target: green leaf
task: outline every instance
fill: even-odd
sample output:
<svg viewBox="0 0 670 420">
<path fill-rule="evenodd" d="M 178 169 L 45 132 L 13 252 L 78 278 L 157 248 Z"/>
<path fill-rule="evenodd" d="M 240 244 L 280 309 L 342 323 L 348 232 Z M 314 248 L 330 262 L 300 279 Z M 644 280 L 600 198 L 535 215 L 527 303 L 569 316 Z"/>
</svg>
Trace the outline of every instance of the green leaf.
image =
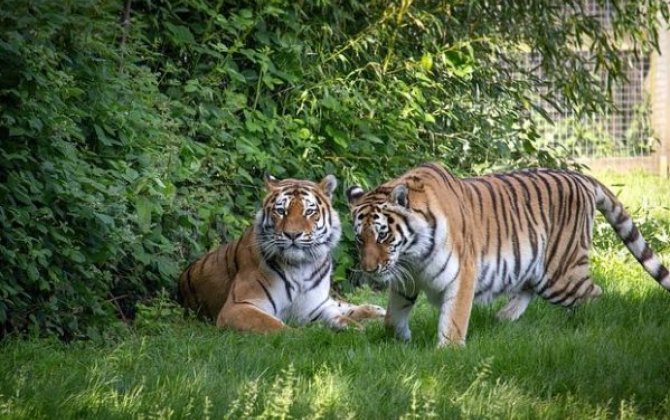
<svg viewBox="0 0 670 420">
<path fill-rule="evenodd" d="M 429 53 L 424 53 L 421 58 L 420 63 L 422 68 L 426 71 L 431 71 L 433 66 L 433 59 L 431 54 Z"/>
<path fill-rule="evenodd" d="M 169 22 L 165 22 L 165 26 L 166 26 L 173 36 L 173 40 L 180 44 L 195 44 L 195 39 L 188 27 L 180 25 L 175 25 Z"/>
<path fill-rule="evenodd" d="M 102 213 L 97 213 L 96 211 L 95 216 L 95 217 L 104 224 L 108 226 L 113 227 L 115 224 L 115 219 L 110 216 L 106 214 Z"/>
<path fill-rule="evenodd" d="M 137 223 L 140 228 L 142 232 L 147 232 L 150 230 L 151 226 L 152 202 L 147 198 L 145 197 L 137 197 L 135 200 L 135 209 L 137 217 Z"/>
</svg>

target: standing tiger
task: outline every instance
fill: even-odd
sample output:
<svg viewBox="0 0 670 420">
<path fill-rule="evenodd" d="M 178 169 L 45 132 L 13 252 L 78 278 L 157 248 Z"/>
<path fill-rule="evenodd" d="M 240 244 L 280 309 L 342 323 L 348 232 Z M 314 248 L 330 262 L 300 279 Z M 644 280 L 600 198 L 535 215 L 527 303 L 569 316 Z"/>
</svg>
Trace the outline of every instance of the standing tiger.
<svg viewBox="0 0 670 420">
<path fill-rule="evenodd" d="M 603 185 L 592 177 L 569 171 L 538 169 L 462 179 L 455 177 L 439 164 L 426 163 L 366 193 L 357 185 L 346 190 L 356 238 L 359 245 L 361 269 L 391 283 L 390 294 L 385 323 L 401 339 L 409 341 L 411 334 L 408 324 L 409 314 L 421 289 L 425 292 L 430 303 L 438 307 L 438 346 L 452 343 L 464 345 L 473 301 L 488 302 L 503 293 L 509 294 L 509 301 L 498 313 L 498 319 L 516 320 L 526 309 L 535 293 L 553 303 L 568 307 L 601 295 L 601 288 L 591 281 L 588 268 L 588 253 L 592 238 L 595 208 L 602 212 L 626 246 L 649 274 L 665 288 L 670 290 L 670 274 L 654 254 L 616 197 Z"/>
<path fill-rule="evenodd" d="M 320 320 L 336 330 L 351 325 L 358 326 L 359 319 L 384 317 L 384 308 L 366 304 L 358 306 L 335 300 L 329 296 L 332 267 L 331 254 L 341 235 L 340 221 L 331 204 L 331 196 L 337 185 L 336 177 L 328 175 L 319 183 L 293 179 L 278 180 L 272 177 L 265 177 L 267 194 L 253 224 L 236 240 L 208 253 L 190 265 L 180 276 L 179 293 L 183 304 L 206 318 L 215 319 L 218 326 L 241 330 L 266 332 L 285 328 L 284 321 L 291 320 L 300 324 Z"/>
</svg>

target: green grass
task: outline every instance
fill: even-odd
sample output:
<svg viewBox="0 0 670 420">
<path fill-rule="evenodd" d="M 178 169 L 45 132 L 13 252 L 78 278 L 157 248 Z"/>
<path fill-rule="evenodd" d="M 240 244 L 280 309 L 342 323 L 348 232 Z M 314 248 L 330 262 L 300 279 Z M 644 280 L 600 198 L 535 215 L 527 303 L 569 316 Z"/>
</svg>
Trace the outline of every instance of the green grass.
<svg viewBox="0 0 670 420">
<path fill-rule="evenodd" d="M 141 308 L 135 328 L 113 342 L 77 342 L 68 344 L 42 339 L 8 339 L 0 344 L 0 416 L 8 418 L 245 418 L 249 417 L 368 418 L 426 418 L 432 416 L 451 418 L 577 418 L 644 417 L 669 418 L 670 402 L 670 295 L 657 285 L 625 251 L 621 242 L 600 241 L 592 260 L 593 276 L 606 292 L 601 299 L 570 312 L 536 299 L 521 319 L 514 323 L 498 323 L 493 316 L 502 302 L 474 309 L 466 348 L 436 350 L 436 313 L 422 298 L 412 317 L 413 341 L 405 345 L 387 337 L 379 323 L 368 324 L 367 330 L 336 333 L 316 325 L 266 336 L 221 331 L 192 319 L 182 319 L 180 312 L 164 301 Z M 642 213 L 644 227 L 659 229 L 657 242 L 667 263 L 670 255 L 670 244 L 662 240 L 670 225 L 670 193 L 670 183 L 651 177 L 598 174 L 608 184 L 621 184 L 621 198 L 636 216 Z M 382 304 L 386 297 L 366 289 L 350 297 L 354 301 L 371 300 Z M 643 188 L 630 186 L 642 179 Z"/>
</svg>

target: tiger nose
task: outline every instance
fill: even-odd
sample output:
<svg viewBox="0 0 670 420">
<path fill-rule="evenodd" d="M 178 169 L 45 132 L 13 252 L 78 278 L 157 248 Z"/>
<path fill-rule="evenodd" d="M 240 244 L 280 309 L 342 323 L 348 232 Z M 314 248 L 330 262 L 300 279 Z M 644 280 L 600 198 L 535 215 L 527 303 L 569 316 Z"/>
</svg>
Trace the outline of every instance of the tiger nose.
<svg viewBox="0 0 670 420">
<path fill-rule="evenodd" d="M 381 264 L 361 264 L 361 269 L 365 272 L 370 273 L 379 272 L 381 268 Z"/>
<path fill-rule="evenodd" d="M 284 232 L 284 235 L 289 239 L 293 241 L 294 241 L 299 238 L 302 234 L 302 232 Z"/>
</svg>

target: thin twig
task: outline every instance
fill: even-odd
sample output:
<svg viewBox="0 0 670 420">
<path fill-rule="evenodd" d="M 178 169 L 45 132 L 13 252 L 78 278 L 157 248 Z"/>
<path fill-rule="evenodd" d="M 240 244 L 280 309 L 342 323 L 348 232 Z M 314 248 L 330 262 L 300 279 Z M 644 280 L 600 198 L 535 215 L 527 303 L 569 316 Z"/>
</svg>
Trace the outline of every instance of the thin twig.
<svg viewBox="0 0 670 420">
<path fill-rule="evenodd" d="M 114 296 L 110 293 L 109 292 L 110 299 L 108 299 L 108 302 L 111 302 L 115 307 L 121 317 L 122 321 L 126 324 L 127 324 L 131 323 L 125 315 L 123 310 L 118 302 L 120 300 L 128 297 L 128 295 Z"/>
<path fill-rule="evenodd" d="M 130 18 L 131 6 L 132 0 L 126 0 L 123 11 L 123 14 L 121 19 L 122 33 L 122 37 L 120 43 L 122 61 L 121 65 L 122 69 L 124 63 L 123 58 L 125 50 L 125 47 L 127 40 L 130 23 Z"/>
</svg>

